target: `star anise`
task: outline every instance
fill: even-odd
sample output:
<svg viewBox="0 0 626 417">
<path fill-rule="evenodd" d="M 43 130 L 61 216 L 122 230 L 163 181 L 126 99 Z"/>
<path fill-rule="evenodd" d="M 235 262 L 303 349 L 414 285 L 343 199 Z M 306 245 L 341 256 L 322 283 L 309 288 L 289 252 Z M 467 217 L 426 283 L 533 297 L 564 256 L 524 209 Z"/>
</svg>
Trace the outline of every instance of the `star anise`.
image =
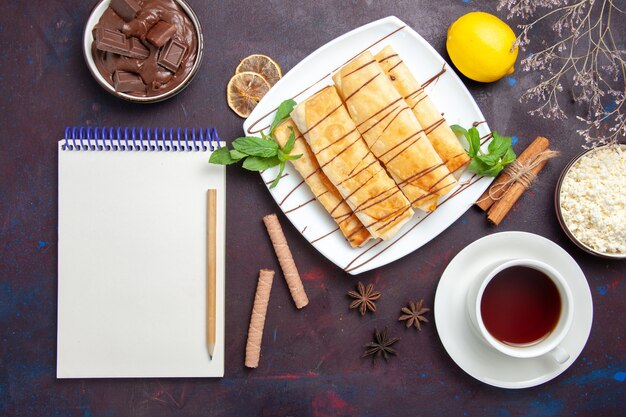
<svg viewBox="0 0 626 417">
<path fill-rule="evenodd" d="M 422 330 L 421 329 L 420 321 L 426 323 L 429 321 L 423 315 L 431 309 L 423 307 L 424 300 L 422 299 L 417 303 L 413 302 L 409 302 L 409 307 L 403 307 L 401 310 L 404 314 L 399 317 L 399 321 L 406 320 L 406 328 L 410 328 L 413 324 L 418 330 Z"/>
<path fill-rule="evenodd" d="M 357 285 L 357 291 L 350 291 L 346 294 L 356 300 L 352 301 L 349 307 L 351 309 L 359 308 L 360 313 L 363 317 L 368 309 L 373 312 L 377 311 L 374 301 L 378 300 L 381 296 L 380 292 L 373 291 L 373 284 L 368 284 L 366 287 L 360 280 Z"/>
<path fill-rule="evenodd" d="M 393 348 L 391 346 L 401 339 L 393 336 L 393 338 L 389 337 L 387 327 L 385 327 L 382 333 L 375 329 L 374 337 L 374 341 L 369 343 L 364 346 L 366 349 L 362 357 L 372 356 L 374 363 L 381 356 L 386 360 L 388 360 L 389 355 L 397 355 L 397 351 Z"/>
</svg>

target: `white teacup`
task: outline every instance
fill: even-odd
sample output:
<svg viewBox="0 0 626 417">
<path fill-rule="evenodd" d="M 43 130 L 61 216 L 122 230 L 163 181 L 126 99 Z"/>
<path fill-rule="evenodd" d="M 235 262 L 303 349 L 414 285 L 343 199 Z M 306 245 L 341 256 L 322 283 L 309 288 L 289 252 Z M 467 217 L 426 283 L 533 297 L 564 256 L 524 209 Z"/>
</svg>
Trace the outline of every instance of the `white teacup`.
<svg viewBox="0 0 626 417">
<path fill-rule="evenodd" d="M 488 270 L 470 289 L 468 293 L 467 304 L 470 319 L 478 334 L 488 345 L 508 356 L 519 358 L 532 358 L 549 354 L 560 364 L 566 362 L 570 356 L 564 348 L 560 346 L 571 327 L 573 319 L 573 298 L 570 287 L 561 274 L 553 268 L 545 263 L 529 259 L 516 259 L 508 261 Z M 550 278 L 557 288 L 561 301 L 561 310 L 559 319 L 553 330 L 545 337 L 535 343 L 519 346 L 510 345 L 502 342 L 493 337 L 484 324 L 481 312 L 481 303 L 484 292 L 487 286 L 498 273 L 513 266 L 522 266 L 538 270 Z"/>
</svg>

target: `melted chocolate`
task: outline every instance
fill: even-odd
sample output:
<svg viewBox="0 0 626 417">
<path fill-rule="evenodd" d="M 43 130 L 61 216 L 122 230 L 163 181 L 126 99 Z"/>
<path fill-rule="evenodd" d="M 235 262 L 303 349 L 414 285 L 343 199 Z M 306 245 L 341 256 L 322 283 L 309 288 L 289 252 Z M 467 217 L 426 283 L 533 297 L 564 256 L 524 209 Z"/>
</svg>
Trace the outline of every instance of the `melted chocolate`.
<svg viewBox="0 0 626 417">
<path fill-rule="evenodd" d="M 446 64 L 444 63 L 441 70 L 436 74 L 422 84 L 422 88 L 424 88 L 428 86 L 432 83 L 438 80 L 446 71 Z"/>
<path fill-rule="evenodd" d="M 340 230 L 339 226 L 338 228 L 337 226 L 336 228 L 327 233 L 326 234 L 319 237 L 310 241 L 311 244 L 313 244 L 327 237 Z"/>
<path fill-rule="evenodd" d="M 299 209 L 300 208 L 314 201 L 315 201 L 315 197 L 291 209 L 284 211 L 284 214 L 287 214 Z"/>
<path fill-rule="evenodd" d="M 398 56 L 397 52 L 396 54 L 393 54 L 385 57 L 379 60 L 378 62 L 381 63 L 385 61 L 394 57 Z"/>
<path fill-rule="evenodd" d="M 411 93 L 404 97 L 405 100 L 424 91 L 423 87 L 419 87 L 419 88 Z"/>
<path fill-rule="evenodd" d="M 344 99 L 345 104 L 346 103 L 359 92 L 366 86 L 375 80 L 380 74 L 381 73 L 377 73 L 376 75 L 371 78 L 362 85 L 348 96 Z"/>
<path fill-rule="evenodd" d="M 356 126 L 359 127 L 360 127 L 374 117 L 378 116 L 381 113 L 385 110 L 386 110 L 393 105 L 401 101 L 403 99 L 399 98 L 398 99 L 394 101 L 369 117 L 358 125 Z M 381 120 L 385 118 L 386 116 L 381 119 Z M 395 112 L 395 107 L 394 110 Z"/>
<path fill-rule="evenodd" d="M 292 194 L 294 192 L 302 185 L 304 184 L 305 180 L 303 179 L 291 190 L 287 193 L 287 194 L 279 204 L 279 206 L 283 207 L 282 206 L 285 202 Z"/>
<path fill-rule="evenodd" d="M 396 68 L 398 66 L 404 62 L 401 59 L 400 61 L 391 67 L 388 71 L 389 72 Z"/>
<path fill-rule="evenodd" d="M 128 93 L 132 95 L 148 97 L 159 95 L 171 90 L 182 84 L 191 71 L 197 57 L 198 42 L 195 28 L 191 20 L 184 10 L 173 0 L 144 0 L 139 2 L 141 9 L 133 20 L 127 22 L 110 8 L 106 9 L 101 18 L 94 28 L 95 31 L 100 27 L 122 32 L 129 38 L 137 38 L 149 51 L 148 57 L 144 59 L 127 57 L 97 49 L 95 43 L 92 47 L 92 56 L 100 74 L 113 86 L 113 77 L 116 71 L 132 72 L 139 75 L 146 86 L 146 93 Z M 177 70 L 173 72 L 158 64 L 159 54 L 160 49 L 146 40 L 147 32 L 160 21 L 166 22 L 177 27 L 172 39 L 187 47 Z"/>
<path fill-rule="evenodd" d="M 376 62 L 375 60 L 372 60 L 368 62 L 350 72 L 344 75 L 344 77 L 346 77 L 357 72 L 363 68 L 372 64 Z"/>
</svg>

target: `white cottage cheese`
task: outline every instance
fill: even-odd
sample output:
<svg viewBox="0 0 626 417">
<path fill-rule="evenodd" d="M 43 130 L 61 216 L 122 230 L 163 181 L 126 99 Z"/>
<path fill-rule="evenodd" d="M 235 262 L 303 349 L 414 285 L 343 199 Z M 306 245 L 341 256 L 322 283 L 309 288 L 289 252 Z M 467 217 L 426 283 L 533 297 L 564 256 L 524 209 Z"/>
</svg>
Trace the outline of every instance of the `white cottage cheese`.
<svg viewBox="0 0 626 417">
<path fill-rule="evenodd" d="M 585 155 L 570 168 L 562 182 L 560 197 L 561 212 L 566 225 L 580 242 L 599 252 L 610 254 L 626 254 L 626 146 L 622 145 L 617 147 L 599 149 Z"/>
</svg>

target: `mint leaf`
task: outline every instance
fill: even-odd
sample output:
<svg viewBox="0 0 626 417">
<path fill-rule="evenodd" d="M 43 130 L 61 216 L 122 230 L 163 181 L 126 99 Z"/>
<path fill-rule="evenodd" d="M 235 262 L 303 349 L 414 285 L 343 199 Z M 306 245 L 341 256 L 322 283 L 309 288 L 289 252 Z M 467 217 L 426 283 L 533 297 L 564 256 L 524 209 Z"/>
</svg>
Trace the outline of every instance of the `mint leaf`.
<svg viewBox="0 0 626 417">
<path fill-rule="evenodd" d="M 476 127 L 472 127 L 468 130 L 459 125 L 450 125 L 451 130 L 457 135 L 462 134 L 466 139 L 469 145 L 468 153 L 470 157 L 474 157 L 478 154 L 480 147 L 480 135 Z"/>
<path fill-rule="evenodd" d="M 482 172 L 481 175 L 492 177 L 496 176 L 502 171 L 504 167 L 499 163 Z"/>
<path fill-rule="evenodd" d="M 512 142 L 510 137 L 503 136 L 499 135 L 496 131 L 493 131 L 493 140 L 489 143 L 488 150 L 490 154 L 498 155 L 498 157 L 502 157 L 506 153 L 507 149 L 511 147 Z"/>
<path fill-rule="evenodd" d="M 480 135 L 476 127 L 471 127 L 467 132 L 466 137 L 468 141 L 469 145 L 469 149 L 468 153 L 470 157 L 474 157 L 479 154 L 480 148 Z"/>
<path fill-rule="evenodd" d="M 248 156 L 248 155 L 245 154 L 234 149 L 233 149 L 229 152 L 232 160 L 236 162 Z"/>
<path fill-rule="evenodd" d="M 485 155 L 477 155 L 474 159 L 479 161 L 488 166 L 492 166 L 500 162 L 500 156 L 493 154 L 487 154 Z"/>
<path fill-rule="evenodd" d="M 281 162 L 277 156 L 266 157 L 249 156 L 244 160 L 243 164 L 243 168 L 252 171 L 261 171 L 272 167 L 280 164 Z"/>
<path fill-rule="evenodd" d="M 222 165 L 229 165 L 238 161 L 232 158 L 230 152 L 227 147 L 221 147 L 214 151 L 213 151 L 210 157 L 209 162 L 210 163 Z"/>
<path fill-rule="evenodd" d="M 250 137 L 241 137 L 234 140 L 233 146 L 236 150 L 247 155 L 268 158 L 276 155 L 279 148 L 276 142 L 269 140 L 265 140 L 261 138 L 248 136 Z"/>
<path fill-rule="evenodd" d="M 458 135 L 463 135 L 467 137 L 467 131 L 466 129 L 459 125 L 455 124 L 456 125 L 451 125 L 450 127 L 453 132 Z"/>
<path fill-rule="evenodd" d="M 288 118 L 296 103 L 294 100 L 289 99 L 284 101 L 278 108 L 274 119 L 270 127 L 269 134 L 261 133 L 261 137 L 247 136 L 238 138 L 234 140 L 232 145 L 234 149 L 221 148 L 212 153 L 209 162 L 212 163 L 226 165 L 232 164 L 243 160 L 242 168 L 253 171 L 262 171 L 277 165 L 280 166 L 279 173 L 269 188 L 276 187 L 285 168 L 286 161 L 293 160 L 300 158 L 303 154 L 295 155 L 290 155 L 295 145 L 296 139 L 294 129 L 290 127 L 291 132 L 288 140 L 285 144 L 284 149 L 280 147 L 273 135 L 274 129 L 283 121 Z"/>
<path fill-rule="evenodd" d="M 295 106 L 296 102 L 291 99 L 289 99 L 282 102 L 277 109 L 275 117 L 270 127 L 270 135 L 272 135 L 274 130 L 283 120 L 287 119 Z"/>
<path fill-rule="evenodd" d="M 286 160 L 290 160 L 288 161 L 295 160 L 296 160 L 303 156 L 301 155 L 303 154 L 294 155 L 288 154 L 284 154 L 285 161 Z"/>
<path fill-rule="evenodd" d="M 487 164 L 483 162 L 479 159 L 472 159 L 469 169 L 479 175 L 486 176 L 496 176 L 503 168 L 502 164 L 498 162 L 494 164 Z"/>
<path fill-rule="evenodd" d="M 287 154 L 289 154 L 293 149 L 295 145 L 295 139 L 296 141 L 294 129 L 291 127 L 289 127 L 290 131 L 290 135 L 288 140 L 283 148 L 283 151 Z"/>
<path fill-rule="evenodd" d="M 513 162 L 516 158 L 517 157 L 515 153 L 512 148 L 513 147 L 509 147 L 502 158 L 502 165 L 507 165 Z"/>
<path fill-rule="evenodd" d="M 472 159 L 470 164 L 469 166 L 469 170 L 480 175 L 484 172 L 489 169 L 489 166 L 485 164 L 485 163 L 478 159 Z"/>
<path fill-rule="evenodd" d="M 512 148 L 512 142 L 511 137 L 501 135 L 494 131 L 486 153 L 480 149 L 480 135 L 476 127 L 472 127 L 466 131 L 463 127 L 456 125 L 452 125 L 451 128 L 455 133 L 463 133 L 469 144 L 469 149 L 467 152 L 471 159 L 469 170 L 483 176 L 490 176 L 495 177 L 503 170 L 505 166 L 511 163 L 516 159 L 516 155 Z"/>
<path fill-rule="evenodd" d="M 285 162 L 281 162 L 280 165 L 279 173 L 278 174 L 272 183 L 269 188 L 272 189 L 276 187 L 276 186 L 279 182 L 282 176 L 285 166 Z"/>
</svg>

